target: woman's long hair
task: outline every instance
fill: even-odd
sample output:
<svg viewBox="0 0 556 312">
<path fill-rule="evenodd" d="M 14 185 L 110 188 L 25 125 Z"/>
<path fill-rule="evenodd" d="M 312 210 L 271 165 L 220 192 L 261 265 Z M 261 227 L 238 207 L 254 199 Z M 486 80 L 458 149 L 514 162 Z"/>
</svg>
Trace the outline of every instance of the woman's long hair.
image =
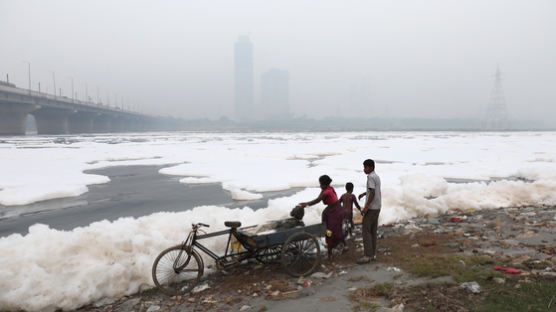
<svg viewBox="0 0 556 312">
<path fill-rule="evenodd" d="M 332 179 L 327 175 L 323 175 L 319 177 L 319 183 L 324 186 L 329 187 L 332 181 Z"/>
</svg>

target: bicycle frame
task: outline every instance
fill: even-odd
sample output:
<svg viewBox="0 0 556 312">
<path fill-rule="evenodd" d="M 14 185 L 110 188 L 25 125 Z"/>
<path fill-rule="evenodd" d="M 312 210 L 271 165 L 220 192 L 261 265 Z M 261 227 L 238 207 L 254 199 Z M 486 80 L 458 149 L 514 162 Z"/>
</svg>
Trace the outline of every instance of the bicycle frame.
<svg viewBox="0 0 556 312">
<path fill-rule="evenodd" d="M 252 246 L 250 246 L 244 237 L 238 233 L 236 229 L 232 229 L 215 232 L 207 234 L 197 235 L 198 228 L 194 227 L 183 244 L 183 249 L 188 250 L 193 250 L 193 246 L 197 248 L 219 263 L 223 262 L 232 257 L 237 257 L 234 259 L 229 259 L 239 262 L 253 256 L 254 251 Z M 200 240 L 223 235 L 228 235 L 228 238 L 225 252 L 223 256 L 219 256 L 215 253 L 200 243 L 199 240 Z M 228 254 L 232 235 L 237 240 L 246 251 L 233 254 Z"/>
</svg>

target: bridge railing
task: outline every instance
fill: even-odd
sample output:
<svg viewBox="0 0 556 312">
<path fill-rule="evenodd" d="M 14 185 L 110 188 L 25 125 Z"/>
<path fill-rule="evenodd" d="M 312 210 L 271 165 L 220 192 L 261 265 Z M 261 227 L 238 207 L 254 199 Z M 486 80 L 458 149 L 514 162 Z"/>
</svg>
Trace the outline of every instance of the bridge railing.
<svg viewBox="0 0 556 312">
<path fill-rule="evenodd" d="M 58 101 L 61 101 L 72 104 L 104 109 L 116 111 L 125 112 L 136 114 L 141 114 L 130 110 L 120 109 L 122 108 L 106 105 L 101 102 L 99 103 L 91 101 L 82 101 L 77 99 L 73 99 L 66 96 L 60 96 L 37 91 L 27 89 L 23 89 L 16 87 L 0 85 L 0 90 L 3 91 L 23 95 Z"/>
</svg>

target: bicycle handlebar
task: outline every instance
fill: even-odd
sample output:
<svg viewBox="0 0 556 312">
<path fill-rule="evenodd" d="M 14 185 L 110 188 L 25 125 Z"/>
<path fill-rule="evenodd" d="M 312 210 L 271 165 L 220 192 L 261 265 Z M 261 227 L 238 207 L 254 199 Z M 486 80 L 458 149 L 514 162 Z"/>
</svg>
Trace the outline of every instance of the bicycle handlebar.
<svg viewBox="0 0 556 312">
<path fill-rule="evenodd" d="M 207 224 L 201 223 L 196 223 L 198 224 L 193 224 L 193 226 L 198 226 L 211 227 Z"/>
</svg>

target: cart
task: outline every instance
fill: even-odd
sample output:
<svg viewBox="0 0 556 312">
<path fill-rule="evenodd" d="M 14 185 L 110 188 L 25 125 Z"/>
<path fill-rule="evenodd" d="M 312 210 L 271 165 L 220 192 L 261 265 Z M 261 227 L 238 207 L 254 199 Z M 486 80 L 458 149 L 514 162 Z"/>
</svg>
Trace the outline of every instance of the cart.
<svg viewBox="0 0 556 312">
<path fill-rule="evenodd" d="M 235 221 L 226 221 L 224 225 L 230 229 L 206 234 L 200 234 L 200 228 L 210 226 L 202 223 L 193 224 L 192 229 L 183 243 L 169 248 L 161 252 L 153 263 L 152 272 L 153 281 L 158 288 L 165 293 L 172 296 L 186 293 L 190 291 L 197 285 L 204 273 L 204 263 L 199 250 L 214 259 L 217 269 L 226 270 L 233 268 L 241 264 L 244 260 L 255 259 L 263 264 L 280 263 L 286 272 L 293 276 L 305 276 L 312 273 L 318 266 L 320 262 L 320 247 L 317 237 L 324 236 L 325 228 L 322 223 L 306 226 L 301 221 L 292 218 L 283 220 L 274 221 L 258 226 L 253 226 L 241 228 L 241 222 Z M 228 235 L 225 254 L 220 256 L 203 245 L 200 241 L 204 239 Z"/>
</svg>

